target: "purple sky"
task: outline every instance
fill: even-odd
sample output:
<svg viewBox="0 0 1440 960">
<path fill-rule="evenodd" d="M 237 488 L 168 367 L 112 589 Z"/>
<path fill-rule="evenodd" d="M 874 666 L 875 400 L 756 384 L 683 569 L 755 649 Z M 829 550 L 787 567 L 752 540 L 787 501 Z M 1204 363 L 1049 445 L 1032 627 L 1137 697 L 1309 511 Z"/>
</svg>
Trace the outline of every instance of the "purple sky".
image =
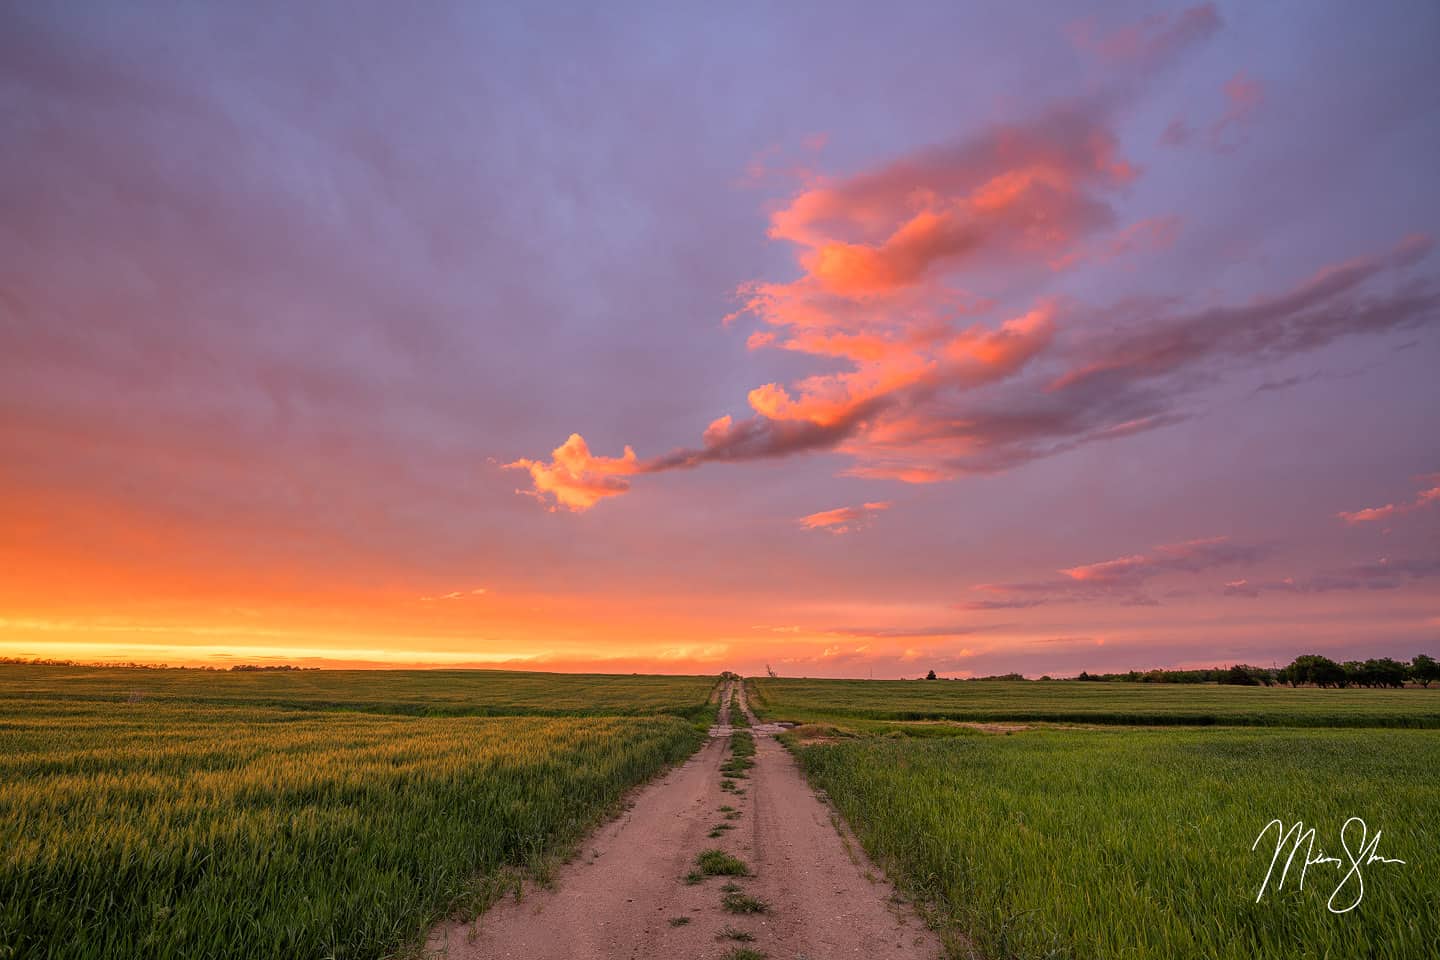
<svg viewBox="0 0 1440 960">
<path fill-rule="evenodd" d="M 1142 5 L 783 4 L 425 5 L 400 17 L 394 4 L 20 3 L 0 9 L 0 527 L 0 653 L 97 659 L 530 664 L 535 666 L 860 675 L 1029 673 L 1439 651 L 1440 477 L 1440 189 L 1440 8 L 1433 3 Z"/>
</svg>

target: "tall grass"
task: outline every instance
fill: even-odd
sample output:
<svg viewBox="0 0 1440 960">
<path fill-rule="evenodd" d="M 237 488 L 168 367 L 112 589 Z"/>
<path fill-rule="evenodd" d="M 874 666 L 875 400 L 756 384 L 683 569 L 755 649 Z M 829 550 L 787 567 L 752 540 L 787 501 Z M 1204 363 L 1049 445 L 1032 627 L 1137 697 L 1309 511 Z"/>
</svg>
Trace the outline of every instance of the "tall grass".
<svg viewBox="0 0 1440 960">
<path fill-rule="evenodd" d="M 481 906 L 491 881 L 507 867 L 533 864 L 584 834 L 630 787 L 692 752 L 702 735 L 693 723 L 677 717 L 558 719 L 418 718 L 347 712 L 323 713 L 157 700 L 121 702 L 0 699 L 0 958 L 376 958 L 418 940 L 431 922 L 455 909 Z"/>
<path fill-rule="evenodd" d="M 1064 682 L 807 680 L 760 678 L 748 680 L 752 708 L 767 719 L 803 722 L 832 719 L 1009 721 L 1136 725 L 1207 725 L 1440 728 L 1440 686 L 1429 689 L 1332 689 L 1169 684 Z"/>
<path fill-rule="evenodd" d="M 1012 736 L 966 736 L 935 740 L 864 738 L 796 748 L 812 783 L 828 792 L 864 844 L 907 888 L 936 904 L 947 931 L 971 938 L 981 956 L 993 958 L 1209 958 L 1239 960 L 1264 957 L 1405 959 L 1440 956 L 1440 860 L 1436 853 L 1436 826 L 1440 819 L 1440 733 L 1423 731 L 1173 730 L 1033 731 Z M 1250 852 L 1257 834 L 1272 817 L 1317 827 L 1326 854 L 1343 856 L 1337 833 L 1351 815 L 1384 832 L 1379 853 L 1408 863 L 1367 867 L 1362 905 L 1341 916 L 1325 909 L 1339 876 L 1333 867 L 1311 866 L 1304 889 L 1296 889 L 1296 868 L 1285 890 L 1254 902 L 1272 853 Z M 951 955 L 971 955 L 958 938 Z"/>
</svg>

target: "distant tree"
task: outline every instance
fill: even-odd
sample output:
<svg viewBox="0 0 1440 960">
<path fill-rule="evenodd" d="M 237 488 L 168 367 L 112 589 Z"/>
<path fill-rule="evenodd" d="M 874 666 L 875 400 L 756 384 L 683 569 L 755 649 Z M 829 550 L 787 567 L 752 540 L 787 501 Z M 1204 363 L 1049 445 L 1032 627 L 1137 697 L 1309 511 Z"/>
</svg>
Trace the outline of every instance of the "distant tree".
<svg viewBox="0 0 1440 960">
<path fill-rule="evenodd" d="M 1224 671 L 1217 678 L 1217 682 L 1224 683 L 1242 683 L 1246 685 L 1258 685 L 1271 686 L 1275 680 L 1275 672 L 1267 668 L 1245 664 L 1237 664 Z M 1237 679 L 1243 673 L 1246 680 Z"/>
<path fill-rule="evenodd" d="M 1312 682 L 1310 676 L 1310 661 L 1316 659 L 1315 655 L 1304 655 L 1298 657 L 1282 670 L 1293 687 Z"/>
<path fill-rule="evenodd" d="M 925 679 L 930 680 L 936 680 L 937 676 L 934 670 L 930 669 Z"/>
<path fill-rule="evenodd" d="M 1310 682 L 1322 688 L 1326 687 L 1343 686 L 1346 681 L 1346 671 L 1342 665 L 1324 656 L 1311 654 L 1298 657 L 1285 669 L 1293 686 Z"/>
<path fill-rule="evenodd" d="M 778 677 L 777 673 L 773 669 L 768 663 L 766 666 L 767 675 L 773 679 Z"/>
<path fill-rule="evenodd" d="M 1410 667 L 1411 676 L 1423 687 L 1428 688 L 1430 683 L 1440 678 L 1440 663 L 1428 655 L 1421 654 L 1415 656 L 1411 662 Z"/>
<path fill-rule="evenodd" d="M 1389 657 L 1365 660 L 1364 673 L 1368 686 L 1394 688 L 1403 688 L 1405 681 L 1410 676 L 1410 669 L 1408 665 Z"/>
<path fill-rule="evenodd" d="M 1236 685 L 1259 685 L 1257 680 L 1253 675 L 1251 670 L 1255 669 L 1242 664 L 1237 664 L 1232 666 L 1221 675 L 1219 682 L 1223 684 Z"/>
<path fill-rule="evenodd" d="M 1318 657 L 1311 671 L 1312 682 L 1322 687 L 1343 685 L 1345 678 L 1344 668 L 1338 663 L 1325 657 Z"/>
</svg>

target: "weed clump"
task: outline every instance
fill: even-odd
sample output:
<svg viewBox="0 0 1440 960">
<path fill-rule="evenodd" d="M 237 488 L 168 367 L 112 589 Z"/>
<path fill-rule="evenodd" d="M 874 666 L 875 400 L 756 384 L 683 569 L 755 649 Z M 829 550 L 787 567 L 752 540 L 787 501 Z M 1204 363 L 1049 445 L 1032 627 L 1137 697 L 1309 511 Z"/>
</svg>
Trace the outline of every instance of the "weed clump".
<svg viewBox="0 0 1440 960">
<path fill-rule="evenodd" d="M 696 861 L 701 873 L 706 876 L 750 876 L 750 870 L 743 861 L 724 851 L 712 848 L 701 852 L 697 857 Z"/>
<path fill-rule="evenodd" d="M 720 940 L 728 940 L 740 942 L 753 942 L 755 939 L 754 935 L 746 931 L 737 929 L 728 925 L 721 930 L 715 939 Z"/>
<path fill-rule="evenodd" d="M 752 914 L 767 913 L 771 907 L 768 902 L 738 891 L 734 891 L 723 894 L 722 907 L 727 912 L 738 914 Z"/>
<path fill-rule="evenodd" d="M 721 771 L 726 777 L 741 778 L 747 777 L 747 771 L 755 765 L 754 756 L 756 752 L 753 735 L 745 731 L 733 732 L 730 739 L 731 757 L 720 767 Z"/>
</svg>

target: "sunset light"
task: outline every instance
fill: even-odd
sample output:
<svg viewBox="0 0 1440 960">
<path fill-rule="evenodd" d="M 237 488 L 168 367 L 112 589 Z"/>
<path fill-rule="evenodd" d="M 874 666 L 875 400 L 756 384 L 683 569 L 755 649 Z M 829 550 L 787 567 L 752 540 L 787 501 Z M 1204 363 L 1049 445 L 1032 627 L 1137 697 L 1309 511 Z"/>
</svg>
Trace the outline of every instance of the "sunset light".
<svg viewBox="0 0 1440 960">
<path fill-rule="evenodd" d="M 1285 661 L 1302 652 L 1408 656 L 1440 631 L 1438 348 L 1434 98 L 1390 96 L 1434 80 L 1433 50 L 1394 16 L 1353 23 L 1300 8 L 1301 30 L 1260 11 L 1203 5 L 1140 13 L 1074 10 L 1051 20 L 933 8 L 926 26 L 858 7 L 811 17 L 775 10 L 744 44 L 659 10 L 641 21 L 586 15 L 538 60 L 524 52 L 525 19 L 476 7 L 401 28 L 379 9 L 352 16 L 341 38 L 319 17 L 269 22 L 226 4 L 163 24 L 118 5 L 101 17 L 39 6 L 6 14 L 1 75 L 9 122 L 0 277 L 3 519 L 0 656 L 88 661 L 399 666 L 525 664 L 544 669 L 697 672 L 782 665 L 796 675 L 902 677 L 930 667 L 957 676 Z M 677 84 L 676 63 L 706 65 Z"/>
<path fill-rule="evenodd" d="M 9 0 L 0 19 L 0 960 L 1414 960 L 1440 958 L 1440 94 L 1440 5 L 1433 0 L 1144 0 L 667 2 L 276 0 Z"/>
</svg>

